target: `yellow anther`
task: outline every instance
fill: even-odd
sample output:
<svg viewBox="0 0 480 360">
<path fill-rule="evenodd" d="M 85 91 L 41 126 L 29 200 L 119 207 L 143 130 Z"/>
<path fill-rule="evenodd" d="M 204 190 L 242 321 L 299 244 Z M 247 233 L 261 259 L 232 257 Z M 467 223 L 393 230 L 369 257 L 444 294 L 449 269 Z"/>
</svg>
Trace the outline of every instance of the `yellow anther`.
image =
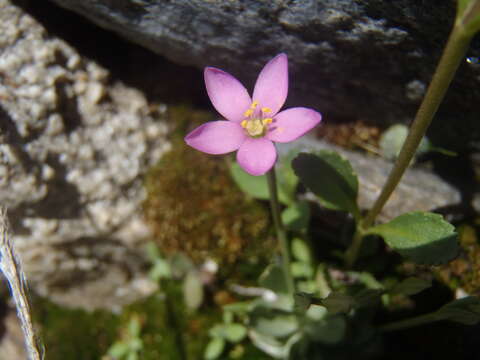
<svg viewBox="0 0 480 360">
<path fill-rule="evenodd" d="M 273 119 L 271 118 L 264 118 L 262 121 L 264 125 L 266 125 L 272 123 Z"/>
<path fill-rule="evenodd" d="M 241 126 L 244 128 L 246 128 L 248 121 L 247 120 L 243 120 L 241 123 Z"/>
<path fill-rule="evenodd" d="M 253 115 L 253 109 L 249 109 L 245 111 L 244 114 L 245 117 L 251 117 L 249 116 Z"/>
<path fill-rule="evenodd" d="M 255 109 L 258 105 L 258 101 L 253 101 L 250 107 L 251 109 Z"/>
<path fill-rule="evenodd" d="M 270 113 L 272 110 L 270 108 L 266 107 L 262 107 L 261 111 L 264 113 Z"/>
</svg>

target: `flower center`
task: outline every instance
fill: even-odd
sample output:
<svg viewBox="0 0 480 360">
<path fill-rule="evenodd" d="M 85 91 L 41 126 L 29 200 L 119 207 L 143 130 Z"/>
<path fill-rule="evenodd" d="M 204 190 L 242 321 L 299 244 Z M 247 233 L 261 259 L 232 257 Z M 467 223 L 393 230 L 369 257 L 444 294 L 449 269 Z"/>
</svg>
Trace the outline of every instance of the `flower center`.
<svg viewBox="0 0 480 360">
<path fill-rule="evenodd" d="M 241 122 L 241 125 L 245 130 L 250 137 L 257 138 L 264 136 L 268 130 L 268 125 L 272 123 L 273 119 L 270 117 L 268 117 L 268 113 L 271 113 L 271 108 L 263 107 L 259 110 L 257 109 L 258 105 L 258 101 L 255 101 L 251 104 L 250 108 L 245 111 L 244 115 L 246 119 Z"/>
</svg>

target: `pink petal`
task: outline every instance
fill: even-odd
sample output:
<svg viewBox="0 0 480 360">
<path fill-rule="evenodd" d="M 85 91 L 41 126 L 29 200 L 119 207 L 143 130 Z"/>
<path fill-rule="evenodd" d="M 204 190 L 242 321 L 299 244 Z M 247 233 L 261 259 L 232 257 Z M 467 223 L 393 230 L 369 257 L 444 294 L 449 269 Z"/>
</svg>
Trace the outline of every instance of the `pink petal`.
<svg viewBox="0 0 480 360">
<path fill-rule="evenodd" d="M 263 138 L 248 138 L 240 147 L 237 153 L 237 160 L 241 167 L 248 173 L 255 176 L 263 175 L 273 167 L 277 156 L 275 147 L 270 140 Z"/>
<path fill-rule="evenodd" d="M 273 112 L 268 115 L 273 115 L 277 113 L 283 105 L 286 99 L 288 91 L 288 63 L 287 54 L 281 53 L 267 63 L 258 76 L 253 93 L 253 100 L 258 101 L 260 106 L 270 108 Z"/>
<path fill-rule="evenodd" d="M 185 137 L 185 142 L 190 146 L 205 153 L 212 154 L 225 154 L 236 150 L 240 147 L 247 137 L 244 131 L 240 125 L 236 123 L 227 121 L 214 121 L 212 122 L 208 122 L 196 128 Z"/>
<path fill-rule="evenodd" d="M 228 120 L 238 122 L 242 121 L 244 118 L 243 114 L 250 106 L 252 101 L 245 87 L 235 78 L 231 75 L 219 69 L 211 67 L 206 67 L 204 73 L 204 77 L 208 95 L 213 105 L 218 112 Z"/>
<path fill-rule="evenodd" d="M 272 124 L 270 124 L 269 131 L 265 137 L 273 141 L 283 143 L 293 141 L 302 136 L 318 124 L 322 119 L 321 114 L 312 109 L 301 107 L 286 109 L 275 116 Z"/>
</svg>

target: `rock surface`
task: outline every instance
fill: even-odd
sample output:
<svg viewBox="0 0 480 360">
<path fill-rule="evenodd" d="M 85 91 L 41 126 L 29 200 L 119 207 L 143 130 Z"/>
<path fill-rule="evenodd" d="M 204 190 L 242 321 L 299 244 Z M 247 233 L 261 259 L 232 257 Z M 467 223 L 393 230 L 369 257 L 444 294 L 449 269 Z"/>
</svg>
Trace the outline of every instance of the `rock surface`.
<svg viewBox="0 0 480 360">
<path fill-rule="evenodd" d="M 449 32 L 455 11 L 455 3 L 449 0 L 406 0 L 392 1 L 370 0 L 306 0 L 296 1 L 276 0 L 268 1 L 246 0 L 213 1 L 197 0 L 138 0 L 134 1 L 76 0 L 52 0 L 59 5 L 79 13 L 105 28 L 116 32 L 178 63 L 193 65 L 201 68 L 207 65 L 225 69 L 252 84 L 257 72 L 269 58 L 282 51 L 287 53 L 290 59 L 291 81 L 290 100 L 291 104 L 312 106 L 324 112 L 329 119 L 361 119 L 377 122 L 407 122 L 411 120 L 427 86 Z M 458 148 L 469 144 L 466 139 L 480 139 L 480 127 L 476 120 L 480 101 L 480 64 L 478 66 L 479 46 L 468 53 L 470 60 L 460 69 L 459 78 L 441 110 L 434 130 L 443 144 L 452 141 Z M 452 125 L 453 120 L 462 121 L 462 127 Z"/>
<path fill-rule="evenodd" d="M 87 309 L 100 308 L 114 309 L 150 292 L 153 288 L 144 275 L 145 263 L 135 247 L 149 232 L 140 214 L 139 207 L 145 196 L 141 177 L 168 147 L 164 117 L 165 106 L 161 106 L 153 113 L 142 93 L 110 79 L 107 70 L 85 58 L 63 41 L 51 36 L 31 17 L 7 0 L 0 0 L 0 203 L 8 208 L 14 243 L 22 258 L 29 280 L 37 292 L 57 302 L 70 306 L 80 306 Z"/>
<path fill-rule="evenodd" d="M 439 210 L 454 205 L 459 205 L 462 200 L 460 192 L 455 188 L 444 181 L 436 175 L 425 169 L 413 167 L 407 170 L 404 176 L 383 209 L 377 220 L 381 222 L 386 222 L 404 213 L 412 211 L 426 211 Z M 293 150 L 297 151 L 314 152 L 320 150 L 329 150 L 337 152 L 347 159 L 351 164 L 358 177 L 359 185 L 359 193 L 358 202 L 361 209 L 368 209 L 372 207 L 382 188 L 388 176 L 393 164 L 380 157 L 366 156 L 356 152 L 345 150 L 334 145 L 316 141 L 305 137 L 291 144 L 282 144 L 280 150 L 282 154 Z"/>
</svg>

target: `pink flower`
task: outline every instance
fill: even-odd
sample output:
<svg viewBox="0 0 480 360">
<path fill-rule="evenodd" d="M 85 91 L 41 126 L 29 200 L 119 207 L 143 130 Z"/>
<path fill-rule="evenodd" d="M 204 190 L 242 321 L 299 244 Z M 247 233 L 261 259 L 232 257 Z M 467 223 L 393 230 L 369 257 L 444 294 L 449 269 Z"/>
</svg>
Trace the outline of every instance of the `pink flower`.
<svg viewBox="0 0 480 360">
<path fill-rule="evenodd" d="M 286 54 L 281 53 L 267 63 L 258 76 L 253 93 L 253 101 L 243 85 L 231 75 L 217 68 L 207 67 L 204 72 L 204 77 L 208 95 L 214 107 L 226 120 L 208 122 L 200 126 L 188 134 L 185 138 L 186 143 L 197 150 L 210 154 L 224 154 L 237 151 L 237 160 L 242 168 L 251 175 L 263 175 L 273 167 L 277 157 L 276 149 L 273 142 L 285 143 L 293 141 L 302 136 L 318 124 L 321 120 L 321 114 L 312 109 L 301 107 L 292 108 L 279 112 L 286 99 L 288 90 L 288 60 Z"/>
</svg>

